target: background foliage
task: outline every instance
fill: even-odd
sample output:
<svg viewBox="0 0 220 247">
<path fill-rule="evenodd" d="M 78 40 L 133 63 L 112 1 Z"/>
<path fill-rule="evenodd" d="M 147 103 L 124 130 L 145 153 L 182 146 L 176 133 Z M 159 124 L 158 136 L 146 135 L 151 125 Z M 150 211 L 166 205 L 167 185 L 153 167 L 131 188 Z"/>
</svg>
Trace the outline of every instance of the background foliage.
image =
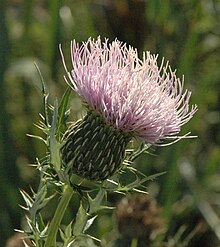
<svg viewBox="0 0 220 247">
<path fill-rule="evenodd" d="M 18 188 L 24 188 L 29 189 L 29 185 L 35 188 L 39 178 L 35 170 L 27 165 L 35 162 L 36 157 L 43 157 L 45 150 L 41 143 L 26 136 L 27 133 L 38 134 L 33 124 L 39 120 L 38 114 L 42 109 L 42 99 L 40 93 L 40 79 L 33 62 L 37 62 L 52 95 L 59 98 L 65 90 L 66 86 L 62 76 L 64 72 L 58 50 L 58 44 L 62 43 L 64 51 L 68 55 L 71 38 L 79 41 L 86 40 L 89 36 L 96 37 L 100 35 L 111 40 L 117 38 L 139 49 L 141 55 L 142 51 L 149 50 L 170 61 L 172 68 L 176 68 L 179 76 L 185 75 L 185 85 L 193 92 L 192 103 L 198 104 L 199 110 L 191 122 L 184 127 L 184 132 L 191 131 L 194 135 L 198 135 L 198 139 L 184 140 L 172 146 L 160 148 L 154 148 L 150 151 L 156 155 L 144 155 L 135 163 L 144 173 L 150 175 L 156 172 L 167 171 L 167 173 L 153 182 L 148 184 L 150 194 L 156 198 L 163 211 L 169 229 L 168 234 L 175 235 L 180 226 L 187 225 L 186 234 L 199 225 L 199 230 L 191 242 L 191 246 L 204 246 L 209 247 L 220 246 L 220 221 L 219 217 L 220 209 L 220 172 L 219 168 L 220 158 L 220 110 L 220 6 L 220 2 L 216 0 L 112 0 L 63 0 L 52 0 L 48 1 L 38 0 L 0 0 L 0 149 L 0 241 L 3 247 L 7 238 L 11 236 L 14 228 L 20 228 L 23 221 L 23 212 L 17 205 L 22 203 Z M 113 227 L 111 214 L 103 214 L 92 229 L 96 236 L 101 236 Z M 82 107 L 79 98 L 73 94 L 71 101 L 72 120 L 82 116 Z M 119 198 L 111 198 L 115 203 Z"/>
</svg>

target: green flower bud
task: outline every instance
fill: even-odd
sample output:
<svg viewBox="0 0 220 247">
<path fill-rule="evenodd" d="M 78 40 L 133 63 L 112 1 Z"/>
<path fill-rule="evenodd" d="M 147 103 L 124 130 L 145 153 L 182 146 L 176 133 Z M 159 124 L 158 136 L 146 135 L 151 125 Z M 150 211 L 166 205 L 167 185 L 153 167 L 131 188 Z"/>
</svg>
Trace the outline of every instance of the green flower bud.
<svg viewBox="0 0 220 247">
<path fill-rule="evenodd" d="M 61 149 L 62 159 L 65 164 L 70 166 L 72 172 L 81 177 L 90 180 L 101 181 L 106 179 L 110 177 L 116 173 L 120 169 L 125 156 L 125 149 L 127 145 L 131 139 L 131 135 L 127 133 L 120 130 L 115 129 L 109 125 L 107 125 L 102 117 L 98 114 L 91 110 L 81 121 L 76 124 L 72 131 L 68 131 L 65 142 Z"/>
</svg>

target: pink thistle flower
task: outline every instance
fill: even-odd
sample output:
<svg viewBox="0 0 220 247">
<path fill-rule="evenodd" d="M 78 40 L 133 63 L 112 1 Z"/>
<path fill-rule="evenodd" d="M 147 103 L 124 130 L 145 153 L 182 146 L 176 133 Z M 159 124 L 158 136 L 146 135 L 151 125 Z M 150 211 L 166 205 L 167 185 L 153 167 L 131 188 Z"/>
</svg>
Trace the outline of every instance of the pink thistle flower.
<svg viewBox="0 0 220 247">
<path fill-rule="evenodd" d="M 172 143 L 182 138 L 189 137 L 189 133 L 183 136 L 176 136 L 180 131 L 182 126 L 189 121 L 197 110 L 197 106 L 193 105 L 190 109 L 189 102 L 192 93 L 183 89 L 184 81 L 176 77 L 175 71 L 172 71 L 168 63 L 164 64 L 164 59 L 159 67 L 157 61 L 158 56 L 150 54 L 150 52 L 143 52 L 143 60 L 139 59 L 137 50 L 130 46 L 128 47 L 117 39 L 111 43 L 106 38 L 103 43 L 99 36 L 96 40 L 89 38 L 88 41 L 79 45 L 75 40 L 71 42 L 71 52 L 72 70 L 69 72 L 66 66 L 63 54 L 61 50 L 62 59 L 67 75 L 65 79 L 72 89 L 77 92 L 88 105 L 90 109 L 100 114 L 104 119 L 106 123 L 116 129 L 130 134 L 135 137 L 138 137 L 148 143 L 155 145 L 162 145 L 162 141 L 172 139 Z"/>
</svg>

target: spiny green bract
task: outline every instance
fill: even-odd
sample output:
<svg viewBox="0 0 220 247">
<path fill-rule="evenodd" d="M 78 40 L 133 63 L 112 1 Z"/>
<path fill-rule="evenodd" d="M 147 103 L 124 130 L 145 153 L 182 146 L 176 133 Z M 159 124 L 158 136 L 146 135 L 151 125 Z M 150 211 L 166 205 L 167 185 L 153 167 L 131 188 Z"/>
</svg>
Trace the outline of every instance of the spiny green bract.
<svg viewBox="0 0 220 247">
<path fill-rule="evenodd" d="M 131 135 L 115 129 L 105 123 L 102 117 L 98 114 L 94 112 L 90 111 L 76 126 L 66 137 L 66 141 L 61 150 L 63 160 L 66 165 L 70 165 L 72 169 L 72 172 L 83 178 L 91 180 L 101 181 L 106 179 L 110 177 L 116 173 L 121 167 L 125 154 L 125 149 L 128 143 L 131 139 Z"/>
</svg>

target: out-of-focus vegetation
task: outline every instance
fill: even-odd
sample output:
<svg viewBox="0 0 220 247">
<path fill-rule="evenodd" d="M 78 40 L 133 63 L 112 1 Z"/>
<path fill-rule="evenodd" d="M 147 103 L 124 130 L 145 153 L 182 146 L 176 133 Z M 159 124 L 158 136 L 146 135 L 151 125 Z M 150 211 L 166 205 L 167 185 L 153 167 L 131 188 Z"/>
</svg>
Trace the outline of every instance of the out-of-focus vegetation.
<svg viewBox="0 0 220 247">
<path fill-rule="evenodd" d="M 182 235 L 183 239 L 195 229 L 198 229 L 188 245 L 194 247 L 200 246 L 213 247 L 220 246 L 220 126 L 220 2 L 216 0 L 100 0 L 52 0 L 48 1 L 18 0 L 1 0 L 0 5 L 0 156 L 0 244 L 4 247 L 6 239 L 13 235 L 13 228 L 20 228 L 23 223 L 23 212 L 18 205 L 22 203 L 18 188 L 24 188 L 29 189 L 29 185 L 36 189 L 39 178 L 37 172 L 27 164 L 35 163 L 36 157 L 43 157 L 46 151 L 44 146 L 39 142 L 26 136 L 27 133 L 38 134 L 38 129 L 32 124 L 38 121 L 38 114 L 42 109 L 42 99 L 40 89 L 40 79 L 33 62 L 38 64 L 51 93 L 51 97 L 60 97 L 67 86 L 63 79 L 64 72 L 58 49 L 58 44 L 62 43 L 65 54 L 69 54 L 69 47 L 71 38 L 81 42 L 89 37 L 107 37 L 111 40 L 117 38 L 139 49 L 141 55 L 143 50 L 149 50 L 170 61 L 172 68 L 177 68 L 177 74 L 181 77 L 184 73 L 186 87 L 193 92 L 192 103 L 198 104 L 199 110 L 193 119 L 183 129 L 183 133 L 191 131 L 193 135 L 197 135 L 198 139 L 183 140 L 172 146 L 151 149 L 152 155 L 147 154 L 141 157 L 135 164 L 140 170 L 149 175 L 163 171 L 168 172 L 147 186 L 149 192 L 163 209 L 163 216 L 168 225 L 167 237 L 174 236 L 186 225 L 186 229 Z M 95 236 L 102 238 L 110 239 L 107 233 L 117 229 L 111 214 L 103 212 L 92 229 Z M 82 115 L 82 108 L 80 99 L 73 94 L 71 101 L 72 121 Z M 114 205 L 119 198 L 110 198 Z"/>
</svg>

